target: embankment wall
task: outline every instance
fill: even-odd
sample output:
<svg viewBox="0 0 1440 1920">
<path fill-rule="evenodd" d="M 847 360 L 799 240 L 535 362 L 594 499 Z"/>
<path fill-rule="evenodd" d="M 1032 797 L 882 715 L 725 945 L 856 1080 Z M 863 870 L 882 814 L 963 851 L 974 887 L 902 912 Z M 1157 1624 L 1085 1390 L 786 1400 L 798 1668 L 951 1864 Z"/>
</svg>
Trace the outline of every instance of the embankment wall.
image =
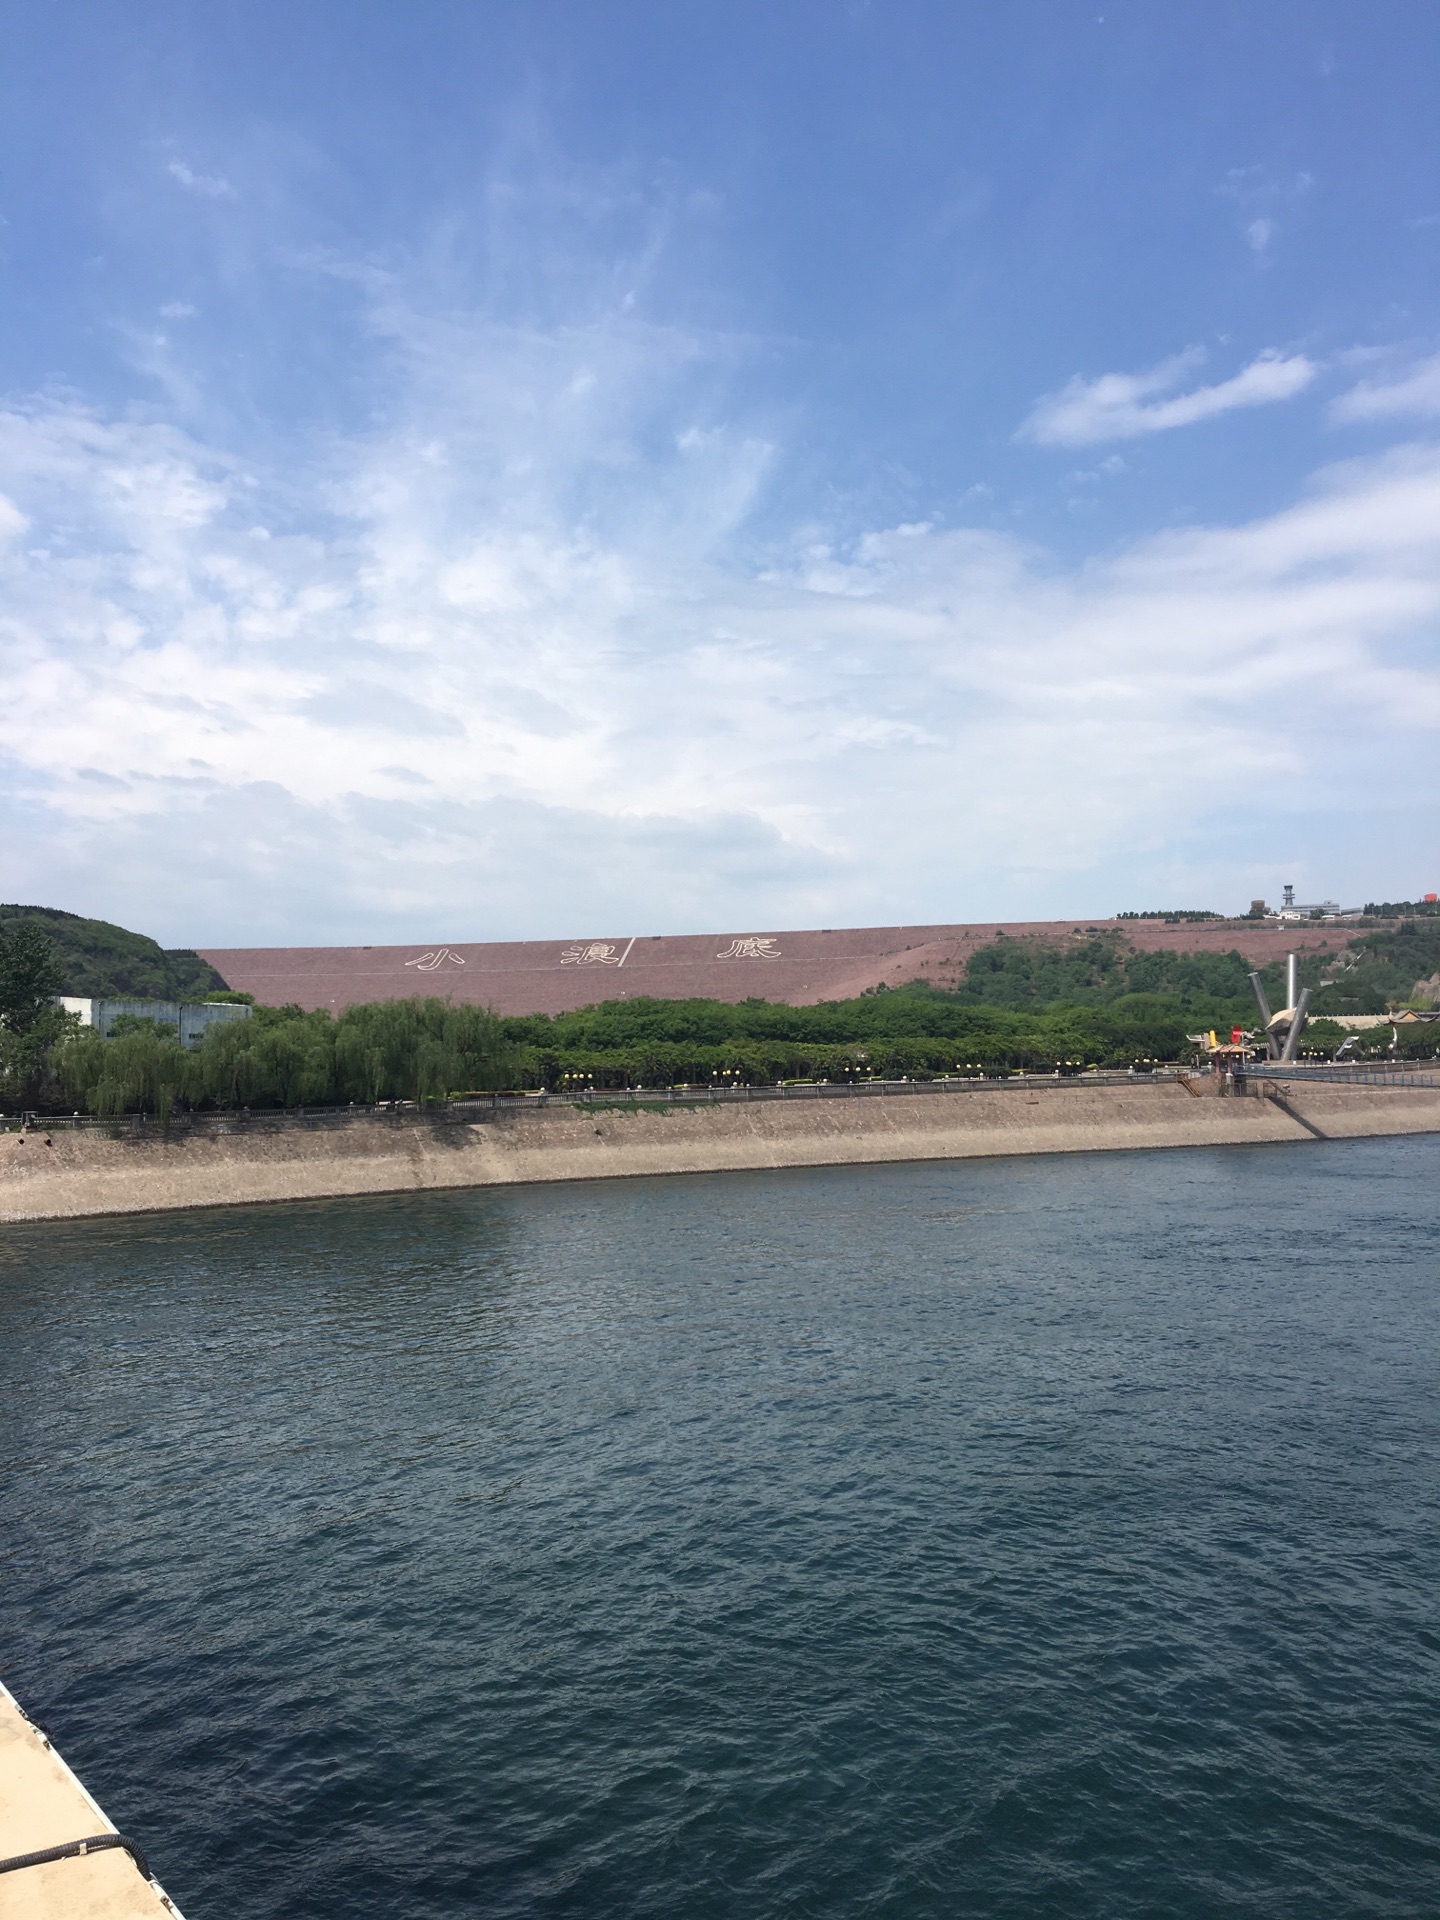
<svg viewBox="0 0 1440 1920">
<path fill-rule="evenodd" d="M 695 1172 L 1165 1147 L 1239 1144 L 1440 1132 L 1440 1090 L 1312 1086 L 1292 1089 L 1284 1106 L 1269 1098 L 1196 1098 L 1175 1081 L 1129 1087 L 1011 1086 L 883 1099 L 737 1103 L 659 1111 L 549 1106 L 446 1127 L 369 1118 L 315 1129 L 198 1131 L 170 1137 L 97 1129 L 0 1134 L 0 1221 L 23 1221 L 401 1191 Z"/>
</svg>

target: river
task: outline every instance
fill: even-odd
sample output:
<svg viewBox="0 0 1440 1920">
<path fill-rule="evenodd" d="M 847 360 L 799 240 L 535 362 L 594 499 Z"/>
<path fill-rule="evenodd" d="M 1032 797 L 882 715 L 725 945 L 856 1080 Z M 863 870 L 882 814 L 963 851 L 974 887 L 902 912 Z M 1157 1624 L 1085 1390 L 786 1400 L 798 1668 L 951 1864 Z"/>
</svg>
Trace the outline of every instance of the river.
<svg viewBox="0 0 1440 1920">
<path fill-rule="evenodd" d="M 1408 1916 L 1434 1910 L 1440 1865 L 1440 1137 L 760 1173 L 441 1193 L 7 1228 L 0 1246 L 0 1631 L 5 1677 L 193 1920 L 445 1920 L 461 1916 L 869 1917 Z"/>
</svg>

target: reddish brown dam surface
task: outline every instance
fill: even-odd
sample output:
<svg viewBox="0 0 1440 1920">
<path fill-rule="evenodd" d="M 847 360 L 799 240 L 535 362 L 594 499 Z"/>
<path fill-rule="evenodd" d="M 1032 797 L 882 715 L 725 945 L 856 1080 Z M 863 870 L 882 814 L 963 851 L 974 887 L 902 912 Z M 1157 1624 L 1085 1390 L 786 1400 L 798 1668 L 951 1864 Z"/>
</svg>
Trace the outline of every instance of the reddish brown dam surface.
<svg viewBox="0 0 1440 1920">
<path fill-rule="evenodd" d="M 611 934 L 541 941 L 492 943 L 436 942 L 399 946 L 204 949 L 201 954 L 235 990 L 250 992 L 263 1004 L 339 1010 L 358 1002 L 433 994 L 461 1003 L 489 1005 L 502 1014 L 556 1013 L 622 997 L 703 998 L 736 1002 L 752 997 L 798 1005 L 849 998 L 882 984 L 893 987 L 915 979 L 954 985 L 971 954 L 998 936 L 1066 939 L 1091 933 L 1121 933 L 1138 948 L 1184 951 L 1239 951 L 1256 966 L 1279 960 L 1288 952 L 1340 947 L 1345 931 L 1318 923 L 1277 925 L 1248 920 L 1193 922 L 1080 920 L 788 931 L 752 930 L 702 935 Z"/>
</svg>

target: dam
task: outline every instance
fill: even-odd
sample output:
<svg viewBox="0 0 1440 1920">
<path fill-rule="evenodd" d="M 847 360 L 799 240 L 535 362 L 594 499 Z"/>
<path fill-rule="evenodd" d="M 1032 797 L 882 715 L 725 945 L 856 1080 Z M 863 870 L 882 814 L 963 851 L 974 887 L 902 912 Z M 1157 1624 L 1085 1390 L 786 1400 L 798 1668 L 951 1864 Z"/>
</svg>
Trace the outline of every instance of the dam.
<svg viewBox="0 0 1440 1920">
<path fill-rule="evenodd" d="M 340 1012 L 353 1003 L 434 994 L 462 1004 L 484 1004 L 503 1015 L 558 1014 L 601 1001 L 624 998 L 711 999 L 735 1003 L 754 996 L 799 1006 L 846 998 L 920 979 L 942 988 L 957 983 L 971 955 L 1000 936 L 1056 941 L 1094 934 L 1118 934 L 1141 951 L 1240 952 L 1256 967 L 1282 960 L 1289 951 L 1311 952 L 1344 945 L 1344 928 L 1243 919 L 1208 921 L 1108 920 L 921 925 L 850 929 L 748 930 L 692 935 L 601 934 L 545 941 L 273 948 L 206 948 L 199 956 L 219 972 L 232 990 L 252 993 L 260 1003 Z"/>
</svg>

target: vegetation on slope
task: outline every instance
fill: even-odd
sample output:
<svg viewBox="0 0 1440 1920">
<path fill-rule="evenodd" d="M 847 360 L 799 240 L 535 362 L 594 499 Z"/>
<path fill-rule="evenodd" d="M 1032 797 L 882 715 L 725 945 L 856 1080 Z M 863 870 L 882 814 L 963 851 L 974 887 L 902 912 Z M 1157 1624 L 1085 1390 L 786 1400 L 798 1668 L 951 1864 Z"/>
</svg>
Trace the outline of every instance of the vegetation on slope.
<svg viewBox="0 0 1440 1920">
<path fill-rule="evenodd" d="M 1332 982 L 1315 999 L 1316 1010 L 1337 1013 L 1379 1013 L 1404 1005 L 1440 1005 L 1440 918 L 1433 916 L 1403 920 L 1394 928 L 1372 931 L 1351 942 L 1330 971 Z"/>
<path fill-rule="evenodd" d="M 56 991 L 73 996 L 199 1001 L 227 985 L 219 973 L 190 950 L 164 950 L 152 939 L 108 923 L 45 907 L 0 904 L 0 931 L 11 932 L 23 924 L 38 927 L 51 942 L 63 981 Z"/>
<path fill-rule="evenodd" d="M 971 955 L 954 996 L 960 1001 L 1016 1008 L 1062 1003 L 1098 1007 L 1134 995 L 1169 996 L 1190 1014 L 1246 1003 L 1253 1005 L 1248 979 L 1252 964 L 1239 953 L 1148 951 L 1136 949 L 1121 935 L 1106 933 L 1060 941 L 1000 936 Z"/>
<path fill-rule="evenodd" d="M 38 928 L 30 921 L 0 946 L 0 982 L 19 1010 L 0 1009 L 0 1087 L 8 1105 L 82 1106 L 95 1113 L 168 1112 L 179 1102 L 198 1108 L 262 1108 L 429 1099 L 504 1086 L 595 1089 L 1052 1070 L 1058 1066 L 1121 1066 L 1188 1057 L 1187 1033 L 1256 1024 L 1249 963 L 1239 954 L 1140 952 L 1115 933 L 1061 941 L 1000 938 L 974 954 L 953 990 L 917 983 L 805 1008 L 765 1001 L 618 999 L 564 1014 L 507 1019 L 436 999 L 380 1002 L 332 1015 L 293 1008 L 257 1008 L 249 1020 L 212 1028 L 200 1046 L 184 1051 L 171 1031 L 140 1020 L 108 1041 L 66 1022 L 35 983 L 59 977 Z M 1302 960 L 1301 981 L 1316 988 L 1316 1013 L 1382 1011 L 1431 985 L 1440 1001 L 1440 923 L 1412 921 Z M 1435 1048 L 1437 1029 L 1422 1026 L 1404 1037 L 1404 1052 L 1429 1055 Z M 1283 968 L 1261 970 L 1272 1007 L 1284 1001 Z M 1344 1027 L 1321 1025 L 1312 1034 L 1317 1047 L 1338 1046 Z M 1389 1028 L 1367 1035 L 1362 1051 L 1381 1052 L 1392 1044 Z"/>
</svg>

